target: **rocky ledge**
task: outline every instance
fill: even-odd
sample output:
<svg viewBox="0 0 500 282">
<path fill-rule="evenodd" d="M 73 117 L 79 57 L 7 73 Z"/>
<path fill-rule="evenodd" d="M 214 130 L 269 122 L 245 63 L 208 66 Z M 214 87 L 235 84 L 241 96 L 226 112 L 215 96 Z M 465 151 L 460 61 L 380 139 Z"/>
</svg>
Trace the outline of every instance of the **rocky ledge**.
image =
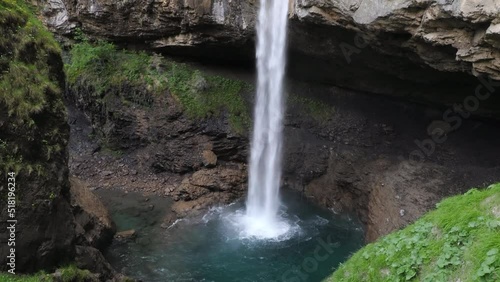
<svg viewBox="0 0 500 282">
<path fill-rule="evenodd" d="M 475 93 L 478 83 L 475 77 L 484 76 L 492 80 L 500 80 L 500 4 L 493 0 L 417 0 L 337 0 L 333 1 L 315 0 L 290 0 L 290 58 L 289 73 L 303 80 L 311 80 L 367 92 L 397 96 L 421 102 L 451 105 Z M 71 35 L 78 27 L 88 35 L 173 54 L 193 56 L 222 62 L 252 62 L 254 57 L 255 18 L 258 1 L 205 0 L 201 1 L 152 1 L 148 0 L 119 2 L 107 0 L 85 1 L 53 0 L 44 3 L 45 22 L 60 35 Z M 492 97 L 475 114 L 498 117 L 498 98 Z"/>
</svg>

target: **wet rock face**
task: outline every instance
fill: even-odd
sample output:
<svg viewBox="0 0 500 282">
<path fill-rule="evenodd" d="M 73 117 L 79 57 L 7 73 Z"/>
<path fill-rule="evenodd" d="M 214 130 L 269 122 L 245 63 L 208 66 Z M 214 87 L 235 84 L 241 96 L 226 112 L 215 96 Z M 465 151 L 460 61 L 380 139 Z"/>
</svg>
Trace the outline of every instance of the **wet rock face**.
<svg viewBox="0 0 500 282">
<path fill-rule="evenodd" d="M 497 182 L 500 171 L 500 152 L 496 144 L 499 137 L 498 124 L 470 119 L 463 119 L 460 127 L 451 130 L 440 121 L 443 111 L 382 97 L 361 94 L 336 88 L 328 89 L 317 85 L 311 94 L 321 93 L 324 102 L 334 107 L 335 111 L 329 118 L 320 123 L 313 121 L 309 115 L 295 113 L 293 105 L 289 105 L 285 131 L 285 171 L 283 184 L 288 188 L 299 190 L 315 202 L 337 213 L 355 213 L 366 226 L 366 241 L 373 241 L 412 222 L 434 207 L 442 198 L 463 193 L 473 187 L 481 187 Z M 429 131 L 439 127 L 446 133 L 444 142 L 434 142 Z M 306 92 L 301 87 L 295 86 L 296 91 Z"/>
<path fill-rule="evenodd" d="M 404 97 L 408 99 L 441 104 L 451 104 L 465 95 L 473 95 L 478 81 L 473 77 L 483 75 L 491 79 L 500 80 L 500 8 L 498 2 L 493 0 L 481 1 L 392 0 L 364 1 L 337 0 L 333 1 L 315 0 L 290 0 L 290 45 L 289 73 L 301 79 L 315 81 L 373 93 Z M 46 23 L 58 33 L 68 35 L 78 26 L 87 34 L 119 42 L 139 45 L 146 48 L 181 55 L 193 56 L 223 62 L 252 62 L 254 57 L 254 46 L 256 10 L 257 1 L 200 0 L 166 1 L 153 1 L 149 0 L 117 2 L 108 0 L 87 1 L 52 0 L 45 4 L 44 12 Z M 495 100 L 477 114 L 495 115 L 500 101 Z"/>
<path fill-rule="evenodd" d="M 500 6 L 494 1 L 349 1 L 338 0 L 325 3 L 327 1 L 296 1 L 292 10 L 291 47 L 291 72 L 300 75 L 301 69 L 308 65 L 314 65 L 318 72 L 310 73 L 309 79 L 332 84 L 343 87 L 381 94 L 387 94 L 421 102 L 449 105 L 463 100 L 465 96 L 474 95 L 478 83 L 474 76 L 485 76 L 491 79 L 499 80 L 498 40 L 495 44 L 487 30 L 494 29 L 499 19 Z M 488 104 L 475 114 L 483 115 L 496 115 L 500 104 L 498 99 L 491 99 Z"/>
</svg>

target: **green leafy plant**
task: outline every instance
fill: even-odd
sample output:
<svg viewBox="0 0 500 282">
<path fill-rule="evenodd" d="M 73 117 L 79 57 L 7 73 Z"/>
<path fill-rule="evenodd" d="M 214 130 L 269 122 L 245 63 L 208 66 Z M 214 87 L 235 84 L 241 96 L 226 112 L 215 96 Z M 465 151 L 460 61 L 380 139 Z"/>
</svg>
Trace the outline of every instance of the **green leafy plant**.
<svg viewBox="0 0 500 282">
<path fill-rule="evenodd" d="M 430 212 L 413 224 L 404 229 L 383 237 L 375 243 L 369 244 L 356 253 L 331 276 L 328 281 L 455 281 L 500 281 L 500 258 L 499 254 L 500 238 L 500 219 L 492 211 L 500 207 L 500 184 L 495 184 L 486 189 L 473 189 L 463 195 L 446 199 L 437 205 L 437 210 Z"/>
</svg>

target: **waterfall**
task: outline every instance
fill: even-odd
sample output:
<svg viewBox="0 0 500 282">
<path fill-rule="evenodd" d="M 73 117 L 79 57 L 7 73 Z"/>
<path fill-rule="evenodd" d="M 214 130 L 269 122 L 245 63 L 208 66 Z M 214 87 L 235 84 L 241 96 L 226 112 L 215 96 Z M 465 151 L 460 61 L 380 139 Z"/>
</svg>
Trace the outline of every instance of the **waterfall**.
<svg viewBox="0 0 500 282">
<path fill-rule="evenodd" d="M 274 237 L 284 232 L 288 229 L 278 218 L 278 211 L 280 206 L 279 191 L 281 177 L 283 116 L 284 112 L 283 89 L 283 81 L 285 69 L 285 61 L 286 31 L 288 12 L 288 0 L 261 0 L 257 29 L 257 48 L 256 53 L 258 76 L 258 84 L 257 88 L 250 162 L 249 181 L 249 188 L 246 214 L 248 221 L 248 232 L 253 235 L 263 237 Z"/>
</svg>

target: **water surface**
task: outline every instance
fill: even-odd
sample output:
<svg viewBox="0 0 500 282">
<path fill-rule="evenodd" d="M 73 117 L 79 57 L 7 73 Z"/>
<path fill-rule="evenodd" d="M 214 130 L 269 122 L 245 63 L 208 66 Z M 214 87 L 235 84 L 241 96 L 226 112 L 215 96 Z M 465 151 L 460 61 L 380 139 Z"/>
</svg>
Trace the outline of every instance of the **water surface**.
<svg viewBox="0 0 500 282">
<path fill-rule="evenodd" d="M 265 240 L 259 240 L 246 236 L 234 221 L 235 217 L 245 213 L 243 201 L 227 206 L 212 209 L 201 218 L 179 221 L 168 229 L 160 228 L 161 218 L 169 206 L 169 202 L 162 198 L 145 201 L 143 197 L 137 194 L 120 195 L 107 200 L 119 230 L 136 229 L 138 234 L 136 240 L 126 243 L 115 243 L 108 249 L 106 256 L 114 267 L 125 274 L 144 281 L 221 281 L 320 281 L 333 272 L 335 268 L 351 254 L 363 245 L 363 232 L 358 222 L 346 216 L 335 215 L 331 211 L 319 208 L 293 192 L 283 191 L 282 196 L 284 205 L 279 212 L 281 217 L 291 225 L 290 231 L 277 238 Z"/>
</svg>

